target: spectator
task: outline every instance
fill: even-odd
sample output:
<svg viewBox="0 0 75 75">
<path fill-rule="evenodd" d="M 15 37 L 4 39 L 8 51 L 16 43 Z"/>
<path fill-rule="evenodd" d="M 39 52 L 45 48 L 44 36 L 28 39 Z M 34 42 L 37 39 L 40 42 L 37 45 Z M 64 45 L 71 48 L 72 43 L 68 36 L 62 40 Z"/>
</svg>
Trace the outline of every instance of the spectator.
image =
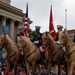
<svg viewBox="0 0 75 75">
<path fill-rule="evenodd" d="M 0 75 L 4 75 L 2 71 L 2 64 L 0 62 Z"/>
</svg>

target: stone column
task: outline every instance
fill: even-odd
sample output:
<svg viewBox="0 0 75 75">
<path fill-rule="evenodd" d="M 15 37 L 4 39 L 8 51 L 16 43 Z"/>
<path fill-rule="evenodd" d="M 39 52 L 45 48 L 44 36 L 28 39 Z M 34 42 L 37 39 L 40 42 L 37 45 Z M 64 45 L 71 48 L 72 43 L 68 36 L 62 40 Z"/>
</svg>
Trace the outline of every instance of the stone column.
<svg viewBox="0 0 75 75">
<path fill-rule="evenodd" d="M 7 18 L 6 17 L 2 17 L 2 21 L 0 27 L 0 35 L 3 34 L 2 26 L 4 25 L 5 27 Z"/>
<path fill-rule="evenodd" d="M 6 26 L 6 22 L 7 18 L 5 17 L 3 17 L 2 20 L 2 25 Z"/>
<path fill-rule="evenodd" d="M 10 25 L 10 37 L 14 43 L 15 40 L 14 37 L 14 20 L 11 20 Z"/>
</svg>

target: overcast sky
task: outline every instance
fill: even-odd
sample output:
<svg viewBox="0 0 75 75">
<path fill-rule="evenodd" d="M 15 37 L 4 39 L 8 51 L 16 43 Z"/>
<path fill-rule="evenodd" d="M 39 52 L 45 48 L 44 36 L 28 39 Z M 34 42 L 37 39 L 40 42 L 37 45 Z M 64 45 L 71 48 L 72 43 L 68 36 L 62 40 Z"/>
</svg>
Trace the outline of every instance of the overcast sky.
<svg viewBox="0 0 75 75">
<path fill-rule="evenodd" d="M 66 12 L 65 14 L 65 9 L 67 9 L 67 22 L 66 20 L 67 24 L 67 29 L 74 29 L 75 27 L 75 0 L 11 0 L 11 5 L 12 5 L 22 10 L 23 10 L 24 14 L 26 11 L 26 4 L 28 1 L 28 11 L 29 17 L 33 22 L 30 26 L 31 29 L 34 30 L 36 25 L 41 26 L 41 32 L 48 31 L 49 29 L 49 25 L 50 11 L 50 7 L 52 3 L 53 17 L 53 21 L 56 32 L 57 30 L 57 25 L 63 25 L 61 26 L 65 27 L 65 16 Z"/>
</svg>

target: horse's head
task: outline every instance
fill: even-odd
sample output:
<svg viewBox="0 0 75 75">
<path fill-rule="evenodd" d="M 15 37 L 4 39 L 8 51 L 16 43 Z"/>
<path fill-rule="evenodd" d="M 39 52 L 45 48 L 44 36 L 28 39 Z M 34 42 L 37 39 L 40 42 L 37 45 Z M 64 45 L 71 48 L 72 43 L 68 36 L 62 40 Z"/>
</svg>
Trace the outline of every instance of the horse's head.
<svg viewBox="0 0 75 75">
<path fill-rule="evenodd" d="M 66 31 L 60 31 L 59 34 L 59 40 L 61 45 L 65 45 L 67 39 L 66 35 L 67 37 L 67 35 Z M 68 41 L 69 41 L 69 40 L 68 39 Z"/>
<path fill-rule="evenodd" d="M 4 35 L 0 35 L 0 46 L 3 46 L 5 41 L 4 42 L 4 38 L 5 40 Z"/>
<path fill-rule="evenodd" d="M 42 38 L 42 45 L 43 49 L 45 49 L 49 46 L 50 40 L 50 38 L 48 32 L 47 32 L 43 33 L 43 34 L 41 38 Z"/>
<path fill-rule="evenodd" d="M 17 45 L 19 49 L 19 50 L 23 50 L 25 47 L 25 42 L 22 36 L 17 36 Z"/>
</svg>

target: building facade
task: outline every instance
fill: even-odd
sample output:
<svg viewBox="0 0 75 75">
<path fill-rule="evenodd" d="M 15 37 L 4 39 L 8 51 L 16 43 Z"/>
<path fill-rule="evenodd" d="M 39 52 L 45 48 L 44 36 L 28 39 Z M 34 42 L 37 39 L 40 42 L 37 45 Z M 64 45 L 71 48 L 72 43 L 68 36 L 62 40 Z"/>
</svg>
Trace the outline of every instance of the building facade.
<svg viewBox="0 0 75 75">
<path fill-rule="evenodd" d="M 14 41 L 15 38 L 17 33 L 18 33 L 18 29 L 20 25 L 21 27 L 23 24 L 24 19 L 25 15 L 22 10 L 10 5 L 11 1 L 12 0 L 0 0 L 0 36 L 3 32 L 2 31 L 2 26 L 5 25 L 9 27 L 9 31 L 8 34 L 13 41 Z M 29 24 L 33 23 L 32 22 L 32 20 L 31 22 L 29 18 Z"/>
</svg>

